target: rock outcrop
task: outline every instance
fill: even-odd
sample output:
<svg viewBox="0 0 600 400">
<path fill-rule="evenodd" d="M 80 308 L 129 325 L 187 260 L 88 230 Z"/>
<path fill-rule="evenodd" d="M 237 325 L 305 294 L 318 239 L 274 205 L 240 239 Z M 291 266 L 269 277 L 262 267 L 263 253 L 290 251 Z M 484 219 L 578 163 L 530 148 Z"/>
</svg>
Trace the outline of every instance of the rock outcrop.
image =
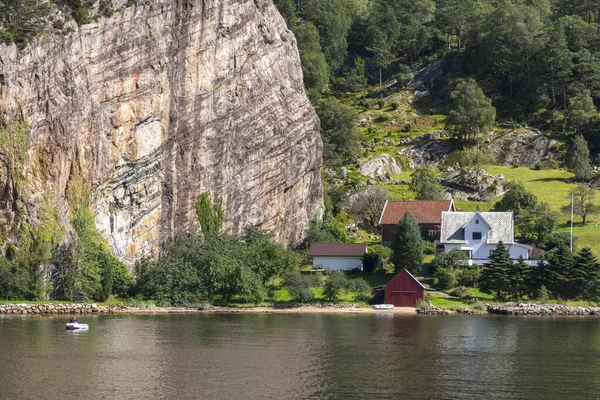
<svg viewBox="0 0 600 400">
<path fill-rule="evenodd" d="M 556 141 L 548 138 L 535 129 L 519 129 L 521 130 L 507 132 L 491 140 L 486 146 L 486 152 L 495 161 L 500 164 L 508 166 L 514 165 L 531 167 L 535 166 L 538 162 L 546 163 L 545 167 L 550 167 L 553 160 L 558 160 L 560 156 Z"/>
<path fill-rule="evenodd" d="M 483 168 L 468 167 L 470 168 L 449 168 L 440 175 L 441 184 L 446 188 L 445 192 L 450 194 L 453 199 L 477 201 L 489 201 L 498 197 L 504 193 L 505 178 L 501 175 L 497 176 L 490 175 Z"/>
<path fill-rule="evenodd" d="M 402 173 L 402 169 L 398 165 L 395 159 L 388 154 L 383 154 L 375 158 L 364 162 L 360 168 L 360 172 L 362 175 L 381 180 L 389 180 L 391 175 L 396 175 Z"/>
<path fill-rule="evenodd" d="M 194 201 L 201 192 L 209 191 L 214 199 L 224 199 L 226 232 L 237 234 L 250 224 L 272 232 L 281 243 L 296 244 L 301 241 L 311 219 L 323 211 L 320 173 L 322 150 L 317 117 L 304 92 L 296 40 L 270 0 L 153 0 L 119 10 L 112 18 L 103 18 L 66 35 L 45 35 L 23 50 L 0 45 L 0 122 L 9 125 L 23 119 L 27 125 L 27 154 L 18 172 L 23 174 L 25 184 L 15 185 L 8 169 L 12 157 L 5 151 L 0 155 L 9 172 L 1 174 L 3 226 L 9 233 L 19 222 L 40 223 L 42 203 L 56 209 L 60 224 L 70 227 L 70 212 L 86 197 L 91 197 L 97 225 L 119 257 L 129 263 L 157 246 L 162 240 L 196 227 Z"/>
</svg>

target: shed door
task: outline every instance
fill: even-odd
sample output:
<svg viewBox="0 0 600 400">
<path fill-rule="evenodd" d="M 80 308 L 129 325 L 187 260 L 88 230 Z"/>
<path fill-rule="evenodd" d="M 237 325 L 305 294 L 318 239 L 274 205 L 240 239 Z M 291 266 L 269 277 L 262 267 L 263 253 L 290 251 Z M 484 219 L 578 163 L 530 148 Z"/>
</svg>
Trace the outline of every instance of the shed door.
<svg viewBox="0 0 600 400">
<path fill-rule="evenodd" d="M 416 292 L 400 291 L 392 291 L 392 304 L 397 307 L 414 307 L 416 300 Z"/>
</svg>

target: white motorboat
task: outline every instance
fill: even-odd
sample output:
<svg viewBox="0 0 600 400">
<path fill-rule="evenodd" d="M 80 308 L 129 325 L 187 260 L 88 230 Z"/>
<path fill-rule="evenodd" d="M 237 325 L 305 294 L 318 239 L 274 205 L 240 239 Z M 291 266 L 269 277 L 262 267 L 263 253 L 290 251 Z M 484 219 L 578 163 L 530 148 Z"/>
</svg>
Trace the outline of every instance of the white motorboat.
<svg viewBox="0 0 600 400">
<path fill-rule="evenodd" d="M 87 330 L 89 329 L 89 325 L 88 324 L 84 324 L 77 322 L 75 323 L 67 323 L 66 326 L 66 330 Z"/>
<path fill-rule="evenodd" d="M 372 306 L 374 307 L 372 308 L 377 309 L 393 309 L 394 307 L 394 305 L 392 304 L 377 304 Z"/>
</svg>

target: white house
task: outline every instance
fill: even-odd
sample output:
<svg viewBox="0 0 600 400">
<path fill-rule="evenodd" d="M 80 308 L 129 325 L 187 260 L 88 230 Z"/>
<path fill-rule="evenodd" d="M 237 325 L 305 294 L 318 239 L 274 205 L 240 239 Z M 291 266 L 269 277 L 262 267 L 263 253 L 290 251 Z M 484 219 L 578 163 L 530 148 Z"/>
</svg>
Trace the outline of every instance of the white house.
<svg viewBox="0 0 600 400">
<path fill-rule="evenodd" d="M 498 243 L 503 242 L 512 258 L 516 261 L 521 255 L 526 260 L 530 260 L 532 248 L 514 241 L 514 218 L 512 212 L 442 212 L 441 234 L 437 249 L 447 252 L 457 249 L 466 253 L 469 258 L 469 263 L 484 264 L 488 262 L 491 252 L 495 250 Z"/>
<path fill-rule="evenodd" d="M 362 270 L 362 257 L 367 251 L 367 244 L 331 243 L 312 243 L 310 253 L 312 260 L 313 269 L 318 269 L 322 268 L 330 270 L 349 270 L 358 269 Z"/>
</svg>

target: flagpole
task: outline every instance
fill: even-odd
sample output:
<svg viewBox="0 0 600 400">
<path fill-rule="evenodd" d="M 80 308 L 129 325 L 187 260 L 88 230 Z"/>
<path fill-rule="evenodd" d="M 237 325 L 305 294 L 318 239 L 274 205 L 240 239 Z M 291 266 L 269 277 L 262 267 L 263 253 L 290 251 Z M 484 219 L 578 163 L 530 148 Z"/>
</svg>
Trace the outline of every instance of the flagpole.
<svg viewBox="0 0 600 400">
<path fill-rule="evenodd" d="M 573 204 L 574 198 L 573 200 L 573 195 L 572 193 L 571 200 L 571 211 L 570 230 L 570 251 L 573 252 Z"/>
</svg>

